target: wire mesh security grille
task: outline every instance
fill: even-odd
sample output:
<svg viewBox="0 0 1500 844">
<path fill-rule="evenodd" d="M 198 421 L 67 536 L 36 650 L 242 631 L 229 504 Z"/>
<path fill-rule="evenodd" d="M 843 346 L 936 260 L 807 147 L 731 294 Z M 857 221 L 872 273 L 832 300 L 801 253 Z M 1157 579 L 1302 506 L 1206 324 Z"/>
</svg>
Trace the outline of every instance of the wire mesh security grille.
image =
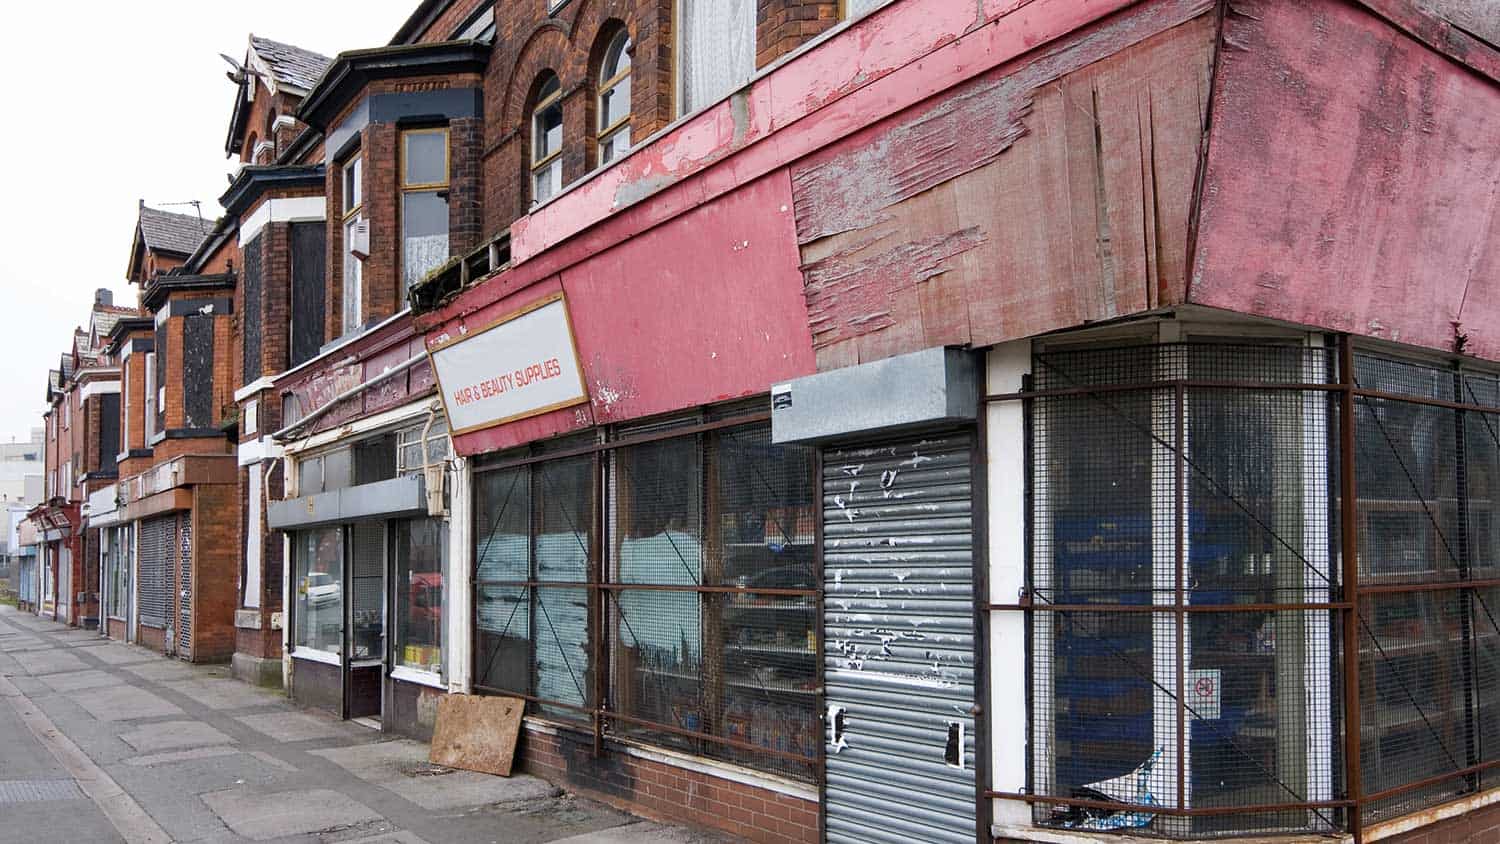
<svg viewBox="0 0 1500 844">
<path fill-rule="evenodd" d="M 1500 481 L 1500 385 L 1493 376 L 1322 347 L 1199 343 L 1051 352 L 1036 355 L 1027 393 L 990 399 L 1026 401 L 1029 423 L 1031 566 L 1023 600 L 991 610 L 1028 612 L 1031 622 L 1031 781 L 1026 794 L 990 794 L 1031 801 L 1037 823 L 1080 829 L 1130 830 L 1176 837 L 1255 832 L 1351 829 L 1475 791 L 1494 762 L 1500 701 L 1500 631 L 1492 611 L 1500 581 L 1491 489 Z"/>
<path fill-rule="evenodd" d="M 614 432 L 611 441 L 564 440 L 477 474 L 475 494 L 475 679 L 479 690 L 525 696 L 534 711 L 552 719 L 592 724 L 601 738 L 604 731 L 802 779 L 812 779 L 818 747 L 815 646 L 817 577 L 813 538 L 813 452 L 771 445 L 768 424 L 709 418 Z"/>
<path fill-rule="evenodd" d="M 176 564 L 178 572 L 179 623 L 177 632 L 179 653 L 185 657 L 191 656 L 193 639 L 192 635 L 193 629 L 192 580 L 193 572 L 192 549 L 192 529 L 190 517 L 183 517 L 180 524 Z"/>
</svg>

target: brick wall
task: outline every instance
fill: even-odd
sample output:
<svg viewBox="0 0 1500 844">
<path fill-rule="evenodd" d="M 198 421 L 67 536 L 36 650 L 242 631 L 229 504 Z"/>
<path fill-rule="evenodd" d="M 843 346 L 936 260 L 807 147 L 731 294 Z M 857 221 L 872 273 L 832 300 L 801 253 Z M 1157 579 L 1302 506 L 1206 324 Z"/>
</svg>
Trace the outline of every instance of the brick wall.
<svg viewBox="0 0 1500 844">
<path fill-rule="evenodd" d="M 138 624 L 136 642 L 140 646 L 159 653 L 165 651 L 165 630 Z"/>
<path fill-rule="evenodd" d="M 652 760 L 631 756 L 615 747 L 599 760 L 592 757 L 592 737 L 560 730 L 555 736 L 523 729 L 521 750 L 524 768 L 527 772 L 639 815 L 723 830 L 761 844 L 792 844 L 818 841 L 818 803 Z"/>
<path fill-rule="evenodd" d="M 240 569 L 239 521 L 236 517 L 238 497 L 235 484 L 201 484 L 194 487 L 193 532 L 193 614 L 192 657 L 194 662 L 226 661 L 235 650 L 234 615 L 238 605 L 238 585 Z"/>
<path fill-rule="evenodd" d="M 838 0 L 758 0 L 757 31 L 757 68 L 764 67 L 836 24 L 839 19 Z"/>
</svg>

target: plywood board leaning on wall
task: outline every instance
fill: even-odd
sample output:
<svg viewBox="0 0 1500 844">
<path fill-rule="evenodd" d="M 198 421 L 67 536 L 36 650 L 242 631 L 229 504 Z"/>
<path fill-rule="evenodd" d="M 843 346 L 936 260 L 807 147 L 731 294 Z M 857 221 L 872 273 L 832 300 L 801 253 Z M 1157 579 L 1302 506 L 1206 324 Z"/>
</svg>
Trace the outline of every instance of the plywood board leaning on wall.
<svg viewBox="0 0 1500 844">
<path fill-rule="evenodd" d="M 525 702 L 514 698 L 452 694 L 444 697 L 439 703 L 437 719 L 428 759 L 433 764 L 503 776 L 510 776 Z"/>
</svg>

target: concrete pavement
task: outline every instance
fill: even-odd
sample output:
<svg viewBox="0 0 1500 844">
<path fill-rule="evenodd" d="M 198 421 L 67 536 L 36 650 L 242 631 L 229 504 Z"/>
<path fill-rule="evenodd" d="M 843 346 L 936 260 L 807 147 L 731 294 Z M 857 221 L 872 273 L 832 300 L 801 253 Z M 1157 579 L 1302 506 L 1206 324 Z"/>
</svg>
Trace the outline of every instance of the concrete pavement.
<svg viewBox="0 0 1500 844">
<path fill-rule="evenodd" d="M 705 844 L 734 841 L 724 836 L 651 823 L 561 791 L 539 779 L 520 774 L 502 778 L 428 765 L 426 746 L 297 708 L 279 694 L 231 679 L 225 666 L 194 666 L 0 606 L 0 844 L 55 842 L 388 842 L 392 844 L 459 842 L 601 844 Z"/>
</svg>

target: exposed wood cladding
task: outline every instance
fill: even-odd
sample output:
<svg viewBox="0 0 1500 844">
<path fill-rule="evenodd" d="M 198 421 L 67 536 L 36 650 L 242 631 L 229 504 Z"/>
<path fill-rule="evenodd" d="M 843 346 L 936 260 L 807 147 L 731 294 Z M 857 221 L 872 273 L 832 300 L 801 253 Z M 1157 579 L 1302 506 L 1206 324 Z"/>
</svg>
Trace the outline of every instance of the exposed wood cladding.
<svg viewBox="0 0 1500 844">
<path fill-rule="evenodd" d="M 1360 7 L 1329 0 L 1295 3 L 1236 1 L 1228 7 L 1200 210 L 1198 246 L 1188 299 L 1197 303 L 1451 351 L 1461 335 L 1464 351 L 1485 358 L 1500 357 L 1500 143 L 1500 85 L 1429 49 Z"/>
<path fill-rule="evenodd" d="M 1049 47 L 988 72 L 943 97 L 902 113 L 794 166 L 792 179 L 809 317 L 821 369 L 943 344 L 984 345 L 1181 301 L 1185 291 L 1189 220 L 1198 154 L 1206 120 L 1215 21 L 1208 2 L 1153 2 L 1099 22 Z"/>
</svg>

